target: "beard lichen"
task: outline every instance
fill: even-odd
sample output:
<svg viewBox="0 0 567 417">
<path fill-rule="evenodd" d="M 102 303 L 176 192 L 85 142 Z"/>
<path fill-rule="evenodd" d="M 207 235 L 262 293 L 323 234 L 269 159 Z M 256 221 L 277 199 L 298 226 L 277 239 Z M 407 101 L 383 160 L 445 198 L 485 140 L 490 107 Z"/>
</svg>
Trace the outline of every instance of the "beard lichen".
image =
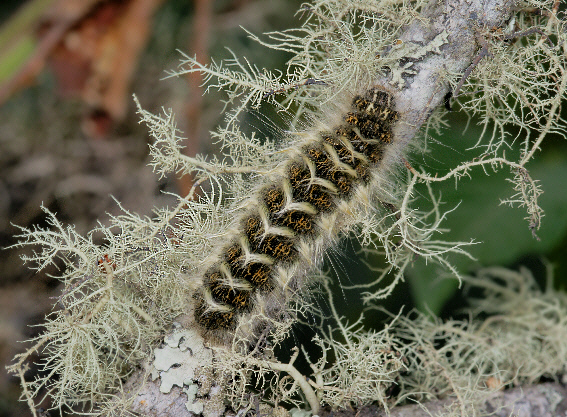
<svg viewBox="0 0 567 417">
<path fill-rule="evenodd" d="M 104 234 L 107 244 L 101 247 L 62 224 L 46 209 L 50 228 L 21 229 L 20 245 L 42 248 L 26 259 L 40 270 L 51 264 L 65 264 L 60 280 L 66 285 L 54 311 L 46 319 L 44 331 L 8 370 L 20 378 L 25 399 L 36 416 L 35 405 L 47 395 L 56 409 L 86 407 L 94 416 L 129 410 L 135 398 L 122 390 L 122 383 L 143 361 L 154 361 L 154 376 L 161 376 L 164 390 L 178 384 L 191 397 L 187 409 L 210 416 L 221 413 L 223 397 L 241 416 L 265 403 L 284 414 L 283 406 L 309 407 L 314 414 L 324 404 L 337 408 L 379 403 L 387 409 L 406 400 L 422 401 L 448 395 L 456 400 L 445 415 L 472 416 L 484 397 L 500 387 L 535 382 L 542 376 L 554 378 L 566 371 L 567 300 L 550 286 L 540 292 L 527 270 L 484 269 L 464 282 L 485 290 L 484 298 L 477 301 L 468 320 L 439 321 L 416 312 L 396 315 L 383 330 L 365 331 L 361 318 L 350 324 L 336 309 L 327 279 L 318 269 L 323 254 L 313 250 L 312 269 L 302 268 L 301 275 L 317 283 L 312 292 L 321 292 L 332 312 L 327 318 L 302 288 L 291 288 L 280 304 L 284 314 L 275 318 L 259 309 L 240 325 L 259 334 L 234 333 L 196 365 L 193 348 L 179 339 L 154 350 L 177 316 L 193 315 L 193 296 L 204 284 L 197 278 L 211 253 L 215 252 L 255 191 L 259 180 L 287 162 L 306 131 L 321 132 L 329 128 L 324 122 L 334 119 L 356 95 L 377 86 L 390 95 L 401 118 L 392 133 L 399 141 L 380 177 L 385 180 L 368 194 L 364 204 L 344 208 L 350 216 L 340 224 L 341 235 L 355 234 L 362 244 L 381 253 L 388 263 L 374 282 L 365 286 L 364 302 L 368 309 L 378 308 L 372 303 L 388 296 L 416 256 L 441 265 L 462 278 L 446 256 L 465 253 L 466 242 L 445 242 L 441 225 L 446 215 L 434 190 L 435 183 L 473 175 L 473 171 L 510 167 L 517 194 L 507 202 L 525 206 L 534 234 L 541 222 L 540 190 L 526 168 L 549 133 L 566 131 L 560 112 L 567 84 L 567 35 L 556 2 L 532 0 L 474 14 L 462 4 L 447 1 L 448 17 L 468 26 L 472 55 L 451 60 L 431 73 L 427 61 L 441 63 L 454 45 L 450 26 L 433 33 L 434 9 L 446 14 L 439 2 L 322 0 L 302 7 L 305 22 L 299 29 L 269 33 L 267 41 L 251 36 L 267 47 L 292 54 L 285 71 L 266 71 L 233 54 L 229 60 L 205 66 L 186 56 L 175 75 L 202 72 L 207 89 L 220 89 L 226 94 L 225 123 L 211 135 L 220 144 L 221 156 L 185 156 L 172 112 L 154 115 L 137 107 L 154 140 L 150 148 L 151 165 L 158 174 L 192 174 L 196 180 L 188 195 L 179 196 L 177 207 L 156 209 L 154 218 L 144 218 L 127 211 L 93 232 Z M 476 156 L 441 175 L 432 175 L 411 164 L 409 148 L 420 149 L 416 132 L 451 88 L 459 90 L 458 103 L 465 111 L 479 116 L 490 135 L 479 138 Z M 285 143 L 243 132 L 238 122 L 247 109 L 259 107 L 260 103 L 270 104 L 278 110 L 291 113 L 289 132 L 281 132 Z M 311 342 L 323 352 L 317 361 L 300 346 L 294 347 L 289 361 L 278 361 L 273 352 L 305 312 L 319 335 Z M 30 357 L 41 353 L 41 376 L 32 382 L 24 379 Z M 414 85 L 428 73 L 434 93 L 428 95 Z M 308 363 L 313 374 L 307 379 L 295 365 L 300 354 Z M 521 150 L 519 160 L 508 159 L 503 149 L 509 146 Z M 428 196 L 415 195 L 416 183 L 426 182 Z M 426 212 L 415 207 L 425 197 L 434 208 Z M 393 383 L 401 389 L 395 400 L 386 394 Z M 511 140 L 503 127 L 512 125 L 520 132 Z M 390 273 L 392 284 L 382 289 L 378 284 Z M 414 30 L 418 25 L 431 36 L 419 38 Z M 439 111 L 428 126 L 443 125 Z M 175 373 L 177 364 L 191 368 L 186 374 Z M 499 22 L 498 27 L 487 27 L 482 17 Z M 325 247 L 333 247 L 340 239 L 336 233 Z M 194 332 L 192 318 L 180 323 Z M 255 319 L 268 323 L 263 329 L 254 324 Z M 411 108 L 412 102 L 424 104 L 420 109 Z"/>
</svg>

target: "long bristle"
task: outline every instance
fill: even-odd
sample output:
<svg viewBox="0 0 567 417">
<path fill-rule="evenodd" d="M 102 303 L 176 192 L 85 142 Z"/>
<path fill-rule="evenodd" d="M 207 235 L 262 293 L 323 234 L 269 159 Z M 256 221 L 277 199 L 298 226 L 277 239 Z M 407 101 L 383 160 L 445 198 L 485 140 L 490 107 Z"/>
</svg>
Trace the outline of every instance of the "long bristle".
<svg viewBox="0 0 567 417">
<path fill-rule="evenodd" d="M 372 171 L 379 169 L 384 154 L 393 141 L 392 125 L 398 118 L 391 94 L 379 88 L 374 88 L 354 97 L 348 110 L 342 115 L 342 121 L 330 129 L 310 135 L 300 144 L 298 153 L 288 161 L 278 175 L 259 186 L 251 198 L 254 202 L 239 218 L 238 224 L 228 242 L 219 253 L 217 261 L 203 274 L 203 287 L 196 294 L 195 320 L 207 331 L 235 330 L 239 317 L 250 312 L 257 297 L 289 285 L 289 274 L 282 274 L 281 270 L 297 270 L 297 264 L 316 264 L 315 260 L 305 259 L 305 244 L 318 242 L 328 216 L 338 209 L 340 204 L 349 203 L 358 188 L 368 186 Z M 306 251 L 311 254 L 316 254 L 318 250 Z"/>
</svg>

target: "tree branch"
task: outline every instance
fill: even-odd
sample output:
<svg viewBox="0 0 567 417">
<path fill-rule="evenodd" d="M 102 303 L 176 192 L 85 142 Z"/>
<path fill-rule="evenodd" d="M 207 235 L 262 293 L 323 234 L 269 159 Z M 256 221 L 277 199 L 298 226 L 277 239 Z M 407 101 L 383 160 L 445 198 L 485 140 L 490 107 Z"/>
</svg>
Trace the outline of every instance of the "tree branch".
<svg viewBox="0 0 567 417">
<path fill-rule="evenodd" d="M 397 109 L 403 109 L 404 119 L 395 129 L 396 140 L 407 146 L 436 107 L 443 103 L 444 98 L 450 90 L 447 74 L 462 74 L 478 59 L 480 47 L 477 40 L 479 28 L 501 28 L 510 18 L 519 0 L 448 0 L 442 1 L 434 0 L 402 33 L 398 39 L 406 46 L 399 58 L 399 68 L 394 70 L 385 78 L 375 80 L 377 84 L 388 85 L 397 83 L 397 90 L 393 92 Z M 177 388 L 165 395 L 159 390 L 160 378 L 139 387 L 144 378 L 141 371 L 130 378 L 123 395 L 132 401 L 131 411 L 147 416 L 170 416 L 179 417 L 193 415 L 182 405 L 188 398 Z M 530 387 L 522 391 L 518 389 L 497 395 L 488 407 L 501 413 L 508 404 L 516 402 L 516 406 L 533 404 L 534 409 L 547 398 L 540 387 Z M 402 407 L 391 412 L 391 416 L 428 416 L 426 409 L 433 414 L 447 406 L 450 400 L 432 402 L 423 408 L 419 406 Z M 205 415 L 212 416 L 221 411 L 222 407 L 205 409 Z M 558 386 L 545 386 L 554 390 L 565 399 L 565 390 Z M 356 416 L 362 416 L 363 410 L 372 410 L 371 415 L 376 415 L 376 408 L 367 407 L 357 411 Z M 386 50 L 386 56 L 399 52 Z M 213 396 L 214 401 L 218 403 L 219 398 Z M 533 412 L 533 416 L 544 415 Z M 136 394 L 131 395 L 135 388 Z"/>
<path fill-rule="evenodd" d="M 560 416 L 567 415 L 567 388 L 559 383 L 547 383 L 539 385 L 515 388 L 510 390 L 496 392 L 493 397 L 482 405 L 478 414 L 480 416 L 505 417 L 514 416 L 546 417 L 551 416 Z M 454 399 L 443 399 L 421 404 L 410 405 L 394 408 L 388 413 L 376 406 L 363 407 L 356 410 L 331 411 L 326 409 L 320 413 L 319 417 L 427 417 L 443 415 L 452 407 L 460 407 Z"/>
</svg>

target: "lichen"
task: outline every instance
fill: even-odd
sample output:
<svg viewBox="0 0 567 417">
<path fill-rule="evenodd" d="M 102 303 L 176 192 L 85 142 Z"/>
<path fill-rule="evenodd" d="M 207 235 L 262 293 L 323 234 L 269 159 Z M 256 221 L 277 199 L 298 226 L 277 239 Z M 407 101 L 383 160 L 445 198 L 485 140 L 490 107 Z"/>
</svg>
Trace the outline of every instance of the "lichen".
<svg viewBox="0 0 567 417">
<path fill-rule="evenodd" d="M 40 270 L 51 264 L 65 265 L 59 278 L 65 287 L 54 312 L 47 317 L 44 331 L 8 370 L 20 378 L 25 399 L 35 416 L 35 405 L 46 390 L 56 409 L 84 407 L 94 415 L 129 405 L 120 385 L 140 363 L 155 353 L 155 375 L 160 375 L 163 393 L 174 385 L 183 386 L 189 398 L 188 408 L 211 416 L 221 413 L 226 401 L 243 415 L 255 401 L 282 411 L 281 405 L 317 410 L 322 401 L 334 408 L 379 403 L 386 408 L 409 398 L 420 401 L 439 396 L 454 396 L 457 401 L 447 415 L 476 416 L 474 409 L 493 389 L 510 384 L 532 383 L 542 376 L 553 378 L 566 371 L 567 310 L 565 295 L 548 288 L 539 292 L 527 270 L 486 269 L 463 282 L 486 289 L 485 299 L 478 301 L 468 320 L 439 321 L 417 313 L 396 315 L 382 331 L 365 331 L 360 320 L 350 324 L 336 311 L 324 272 L 310 271 L 314 293 L 322 292 L 333 313 L 327 318 L 309 295 L 295 294 L 283 320 L 270 319 L 271 328 L 249 340 L 236 337 L 226 347 L 215 349 L 212 358 L 190 326 L 165 340 L 165 347 L 155 348 L 176 318 L 190 309 L 192 295 L 201 282 L 196 278 L 207 257 L 225 236 L 236 215 L 261 178 L 287 159 L 304 129 L 318 129 L 317 122 L 342 109 L 332 105 L 357 92 L 365 91 L 378 79 L 394 75 L 394 91 L 411 78 L 413 69 L 400 63 L 403 57 L 423 58 L 441 53 L 448 40 L 442 32 L 423 48 L 396 42 L 406 24 L 423 18 L 424 1 L 321 0 L 303 7 L 304 23 L 297 29 L 267 34 L 267 40 L 250 35 L 266 47 L 293 54 L 283 72 L 261 69 L 234 54 L 231 59 L 206 66 L 187 56 L 174 74 L 203 73 L 207 89 L 220 89 L 226 94 L 225 123 L 211 135 L 220 145 L 222 155 L 189 157 L 182 153 L 179 133 L 170 110 L 156 116 L 138 107 L 140 116 L 153 137 L 150 164 L 159 175 L 192 173 L 196 183 L 187 195 L 178 197 L 177 207 L 156 209 L 153 218 L 143 218 L 126 210 L 85 237 L 64 226 L 45 208 L 49 228 L 21 229 L 19 246 L 41 248 L 25 260 Z M 489 134 L 479 137 L 474 157 L 441 175 L 431 174 L 407 160 L 409 150 L 396 156 L 399 162 L 373 198 L 352 212 L 353 221 L 344 226 L 344 234 L 355 233 L 366 248 L 383 256 L 387 263 L 374 281 L 363 286 L 362 302 L 370 309 L 377 308 L 373 303 L 388 296 L 416 256 L 440 265 L 462 279 L 447 257 L 451 254 L 466 255 L 467 242 L 445 242 L 441 223 L 452 209 L 444 211 L 434 183 L 473 176 L 475 167 L 488 172 L 509 166 L 515 195 L 507 203 L 526 207 L 529 226 L 535 234 L 543 216 L 538 200 L 541 190 L 526 168 L 551 132 L 564 133 L 566 125 L 559 112 L 567 87 L 567 31 L 552 1 L 528 0 L 516 11 L 512 21 L 497 28 L 477 27 L 478 56 L 465 73 L 443 73 L 440 80 L 459 90 L 459 107 L 476 116 Z M 285 143 L 243 132 L 238 121 L 247 109 L 258 108 L 261 103 L 291 114 L 289 131 L 280 133 Z M 273 351 L 306 311 L 320 333 L 312 343 L 320 348 L 322 357 L 312 361 L 298 345 L 289 361 L 279 361 Z M 38 364 L 42 375 L 32 382 L 24 378 L 29 358 L 38 353 L 45 358 Z M 308 361 L 314 374 L 308 379 L 294 365 L 300 354 Z M 402 388 L 397 400 L 388 399 L 385 390 L 394 382 Z M 105 246 L 94 245 L 92 237 L 95 232 L 105 235 Z M 427 196 L 415 192 L 417 182 L 426 182 Z M 194 384 L 205 374 L 219 384 L 203 380 L 197 393 Z M 433 129 L 443 124 L 441 113 L 434 113 Z M 515 160 L 504 152 L 510 147 L 520 152 Z M 513 138 L 504 130 L 509 126 L 518 128 Z M 389 286 L 381 287 L 385 276 L 393 277 Z M 430 210 L 416 208 L 426 199 Z M 212 402 L 200 402 L 208 394 Z M 412 149 L 424 149 L 418 142 Z"/>
</svg>

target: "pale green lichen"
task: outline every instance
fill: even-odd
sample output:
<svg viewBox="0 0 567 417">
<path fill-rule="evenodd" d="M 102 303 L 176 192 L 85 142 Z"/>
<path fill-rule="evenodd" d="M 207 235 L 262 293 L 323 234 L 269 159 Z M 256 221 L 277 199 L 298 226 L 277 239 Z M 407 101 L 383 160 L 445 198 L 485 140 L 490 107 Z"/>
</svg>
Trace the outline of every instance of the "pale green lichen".
<svg viewBox="0 0 567 417">
<path fill-rule="evenodd" d="M 183 386 L 189 397 L 188 409 L 212 415 L 224 406 L 222 398 L 241 411 L 251 409 L 252 390 L 265 392 L 265 401 L 280 411 L 279 404 L 316 408 L 323 402 L 336 407 L 359 406 L 375 401 L 390 407 L 384 391 L 393 380 L 403 388 L 398 401 L 411 397 L 421 401 L 444 394 L 458 399 L 447 415 L 475 416 L 474 409 L 490 392 L 485 383 L 491 377 L 504 384 L 528 383 L 565 372 L 567 329 L 565 296 L 549 287 L 539 292 L 527 271 L 484 270 L 466 282 L 486 289 L 486 295 L 468 320 L 443 322 L 414 313 L 409 316 L 399 315 L 381 332 L 367 332 L 356 322 L 349 325 L 336 311 L 327 319 L 304 297 L 294 307 L 319 318 L 320 336 L 313 341 L 324 354 L 311 364 L 313 374 L 309 382 L 293 365 L 301 351 L 299 346 L 286 364 L 271 355 L 273 347 L 288 334 L 293 321 L 275 324 L 270 347 L 244 355 L 240 340 L 234 340 L 233 350 L 217 350 L 213 360 L 193 343 L 193 336 L 178 331 L 163 347 L 153 351 L 162 333 L 184 309 L 195 284 L 189 279 L 231 223 L 235 211 L 254 187 L 255 176 L 263 175 L 286 158 L 286 151 L 274 139 L 245 134 L 238 125 L 240 115 L 263 102 L 292 113 L 291 129 L 300 129 L 308 119 L 316 121 L 319 109 L 345 92 L 364 90 L 378 74 L 396 73 L 395 85 L 412 69 L 399 66 L 400 55 L 434 53 L 447 41 L 442 32 L 426 49 L 405 50 L 396 41 L 404 25 L 419 17 L 424 2 L 321 0 L 301 9 L 307 18 L 299 29 L 267 34 L 267 41 L 252 37 L 270 48 L 294 54 L 282 72 L 260 69 L 239 56 L 205 67 L 187 56 L 176 75 L 199 72 L 205 75 L 207 88 L 221 88 L 227 95 L 226 121 L 212 136 L 221 146 L 222 157 L 187 157 L 180 152 L 180 136 L 170 111 L 157 116 L 138 110 L 153 137 L 151 164 L 158 174 L 193 173 L 196 186 L 172 208 L 157 209 L 152 219 L 126 211 L 95 231 L 104 235 L 107 242 L 103 248 L 59 223 L 54 215 L 45 209 L 50 229 L 21 229 L 20 245 L 42 248 L 26 260 L 40 270 L 60 260 L 65 266 L 59 278 L 66 286 L 55 311 L 46 319 L 45 330 L 30 349 L 18 356 L 10 371 L 21 378 L 25 399 L 34 413 L 40 395 L 51 395 L 55 408 L 85 406 L 95 414 L 120 407 L 121 382 L 141 361 L 156 352 L 155 375 L 160 375 L 164 393 L 174 385 Z M 537 230 L 543 214 L 537 200 L 541 190 L 525 168 L 549 133 L 566 131 L 559 114 L 567 85 L 567 32 L 552 8 L 554 2 L 530 0 L 516 14 L 510 30 L 502 33 L 486 27 L 477 31 L 492 58 L 481 60 L 464 83 L 459 100 L 461 107 L 475 115 L 491 134 L 479 138 L 475 157 L 440 176 L 430 175 L 410 165 L 407 176 L 396 176 L 384 186 L 382 202 L 397 208 L 393 213 L 374 207 L 355 213 L 359 221 L 347 230 L 356 231 L 362 243 L 382 253 L 388 265 L 362 295 L 367 305 L 388 296 L 416 255 L 450 268 L 447 253 L 464 254 L 464 242 L 443 242 L 441 225 L 445 215 L 433 187 L 435 182 L 469 177 L 476 166 L 486 170 L 510 166 L 516 194 L 507 203 L 526 206 L 531 229 Z M 213 392 L 195 392 L 196 355 L 205 354 L 208 378 L 231 379 L 222 396 L 219 387 L 206 383 Z M 45 375 L 29 383 L 24 377 L 28 358 L 39 352 L 46 358 L 39 365 Z M 427 182 L 431 211 L 417 211 L 414 185 L 419 181 Z M 503 37 L 534 27 L 541 31 L 517 36 L 516 42 L 503 42 Z M 509 146 L 521 150 L 518 160 L 508 159 L 503 150 Z M 387 274 L 394 274 L 393 284 L 383 289 L 378 285 Z M 446 80 L 456 87 L 463 74 L 445 74 Z M 401 53 L 377 56 L 377 52 L 399 45 Z M 438 112 L 427 127 L 437 128 L 444 123 Z M 517 126 L 521 132 L 511 139 L 504 126 Z M 528 11 L 535 7 L 545 12 L 536 17 Z M 209 404 L 202 400 L 208 395 L 216 402 Z M 203 186 L 202 195 L 196 199 L 196 190 Z M 529 129 L 535 129 L 537 137 L 530 137 Z M 325 295 L 334 309 L 331 293 Z M 182 372 L 171 367 L 180 362 Z M 494 313 L 486 321 L 479 316 Z M 336 361 L 326 362 L 330 352 Z"/>
<path fill-rule="evenodd" d="M 550 272 L 545 291 L 540 289 L 529 271 L 524 268 L 514 271 L 503 268 L 487 268 L 479 271 L 476 276 L 465 278 L 466 286 L 483 290 L 483 298 L 472 301 L 474 307 L 468 319 L 443 321 L 417 313 L 397 320 L 393 334 L 407 343 L 404 354 L 408 362 L 408 374 L 399 380 L 403 394 L 399 400 L 409 397 L 422 401 L 443 396 L 450 396 L 456 399 L 451 415 L 477 415 L 480 405 L 487 400 L 492 392 L 507 386 L 516 386 L 535 383 L 542 377 L 556 379 L 567 372 L 567 347 L 565 343 L 567 335 L 567 294 L 554 290 Z"/>
<path fill-rule="evenodd" d="M 301 406 L 304 396 L 337 408 L 349 408 L 378 402 L 386 409 L 409 400 L 422 402 L 437 398 L 455 398 L 442 416 L 476 416 L 484 403 L 495 392 L 506 386 L 517 386 L 536 382 L 542 377 L 558 379 L 567 372 L 567 294 L 553 289 L 551 269 L 545 290 L 541 290 L 530 272 L 524 268 L 514 271 L 503 268 L 485 268 L 473 276 L 464 278 L 467 289 L 483 290 L 483 298 L 471 299 L 472 309 L 468 318 L 443 321 L 421 313 L 399 314 L 380 332 L 364 330 L 360 320 L 349 324 L 333 307 L 333 297 L 325 285 L 332 313 L 331 317 L 320 317 L 319 336 L 312 341 L 321 348 L 322 354 L 317 361 L 310 361 L 312 372 L 308 389 L 303 391 L 294 364 L 298 351 L 288 363 L 281 363 L 267 352 L 260 358 L 253 355 L 223 354 L 215 365 L 216 371 L 231 374 L 237 369 L 241 376 L 256 374 L 260 385 L 255 387 L 273 393 L 268 400 L 271 404 L 286 401 Z M 233 405 L 245 410 L 247 403 L 244 393 L 252 388 L 252 380 L 237 378 L 227 388 Z M 398 385 L 401 391 L 394 400 L 387 397 L 387 389 L 394 384 Z"/>
</svg>

